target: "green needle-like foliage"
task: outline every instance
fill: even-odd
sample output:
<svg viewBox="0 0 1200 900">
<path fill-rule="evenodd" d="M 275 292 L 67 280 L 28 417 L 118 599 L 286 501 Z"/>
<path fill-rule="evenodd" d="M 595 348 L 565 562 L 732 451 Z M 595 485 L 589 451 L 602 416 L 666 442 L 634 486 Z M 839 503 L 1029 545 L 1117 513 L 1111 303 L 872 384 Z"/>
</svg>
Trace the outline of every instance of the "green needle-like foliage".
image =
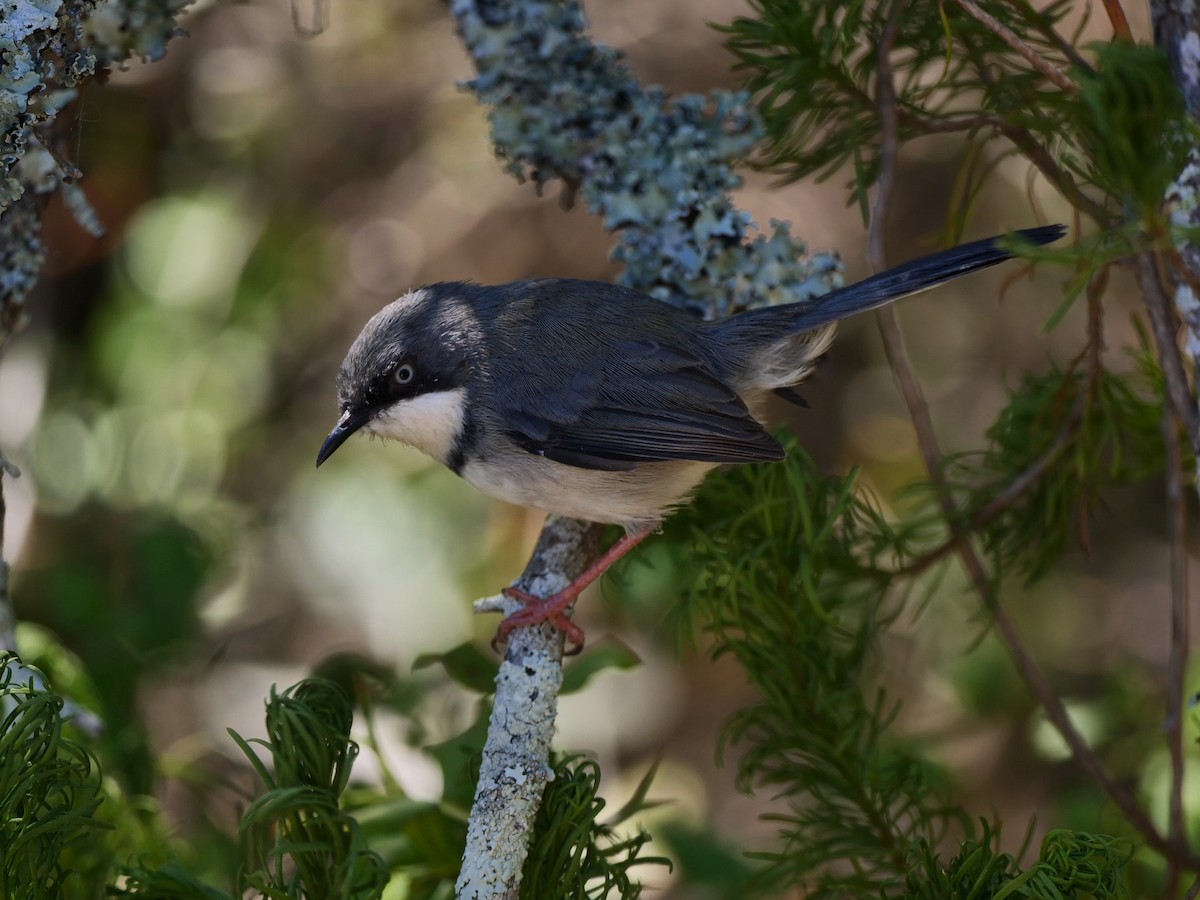
<svg viewBox="0 0 1200 900">
<path fill-rule="evenodd" d="M 1117 42 L 1093 45 L 1090 62 L 1075 48 L 1077 36 L 1059 32 L 1075 4 L 1062 0 L 1043 5 L 980 0 L 977 5 L 1020 37 L 1026 47 L 1079 89 L 1065 90 L 981 22 L 954 3 L 909 3 L 897 17 L 889 63 L 894 89 L 897 138 L 901 144 L 926 135 L 959 133 L 978 141 L 966 156 L 954 213 L 959 227 L 994 160 L 977 152 L 982 143 L 999 136 L 1008 145 L 1003 154 L 1024 154 L 1075 208 L 1111 227 L 1134 216 L 1156 221 L 1165 191 L 1178 174 L 1196 137 L 1165 56 L 1157 48 Z M 758 163 L 792 181 L 812 175 L 826 177 L 849 165 L 854 169 L 851 198 L 867 210 L 867 190 L 878 180 L 883 137 L 878 88 L 880 65 L 878 49 L 889 26 L 892 4 L 862 0 L 795 3 L 790 0 L 750 0 L 754 15 L 721 27 L 763 115 L 768 137 Z"/>
<path fill-rule="evenodd" d="M 1097 69 L 1078 72 L 1082 100 L 1074 132 L 1079 134 L 1080 145 L 1091 161 L 1090 172 L 1094 181 L 1113 197 L 1118 198 L 1144 216 L 1153 216 L 1173 180 L 1178 176 L 1197 137 L 1195 128 L 1190 122 L 1182 94 L 1173 79 L 1167 58 L 1158 48 L 1115 42 L 1095 45 Z"/>
<path fill-rule="evenodd" d="M 343 691 L 324 679 L 307 679 L 279 694 L 273 691 L 267 705 L 267 740 L 247 741 L 231 732 L 268 789 L 246 809 L 241 826 L 248 857 L 235 896 L 203 884 L 174 865 L 153 871 L 133 870 L 126 873 L 130 883 L 122 893 L 155 897 L 210 898 L 241 896 L 317 900 L 374 900 L 382 895 L 389 874 L 380 857 L 368 849 L 357 822 L 340 809 L 340 795 L 346 788 L 358 745 L 348 739 L 353 710 Z M 272 766 L 269 770 L 250 744 L 259 744 L 271 754 Z"/>
<path fill-rule="evenodd" d="M 985 821 L 980 831 L 953 801 L 948 780 L 919 751 L 888 732 L 897 709 L 875 678 L 879 639 L 900 606 L 888 600 L 922 534 L 889 522 L 855 489 L 854 477 L 821 477 L 809 457 L 787 438 L 788 459 L 770 466 L 738 467 L 712 478 L 670 530 L 691 580 L 683 587 L 682 614 L 689 625 L 706 629 L 714 641 L 714 655 L 733 654 L 761 694 L 761 702 L 734 715 L 722 742 L 742 752 L 738 775 L 743 789 L 767 788 L 789 808 L 768 818 L 780 824 L 780 847 L 753 855 L 769 863 L 759 882 L 774 887 L 804 885 L 804 897 L 1018 898 L 1117 897 L 1129 846 L 1102 836 L 1060 831 L 1048 838 L 1040 861 L 1025 872 L 998 850 L 995 830 Z M 957 835 L 963 841 L 960 855 L 945 867 L 932 849 Z"/>
<path fill-rule="evenodd" d="M 32 680 L 16 681 L 15 656 L 0 657 L 0 861 L 0 896 L 9 900 L 53 900 L 64 895 L 73 874 L 63 863 L 63 855 L 72 847 L 93 837 L 103 826 L 94 815 L 102 800 L 101 777 L 94 757 L 84 745 L 64 734 L 63 699 Z"/>
<path fill-rule="evenodd" d="M 667 858 L 638 856 L 651 837 L 639 828 L 630 837 L 620 837 L 616 828 L 647 807 L 644 799 L 653 775 L 653 769 L 643 780 L 633 800 L 606 823 L 599 820 L 606 803 L 599 795 L 600 771 L 596 762 L 577 755 L 560 755 L 554 762 L 554 777 L 548 785 L 536 818 L 519 894 L 526 900 L 601 900 L 618 897 L 627 900 L 641 896 L 642 885 L 632 876 L 634 866 L 653 864 L 670 866 Z"/>
<path fill-rule="evenodd" d="M 1155 371 L 1140 379 L 1099 369 L 1094 376 L 1076 371 L 1026 377 L 988 433 L 990 445 L 984 452 L 958 457 L 948 468 L 950 479 L 963 491 L 966 528 L 976 527 L 996 574 L 1014 573 L 1031 582 L 1048 571 L 1070 545 L 1088 543 L 1088 521 L 1103 492 L 1153 477 L 1161 473 L 1165 452 L 1161 427 L 1162 398 Z M 1026 487 L 1017 493 L 1012 488 L 1021 478 Z"/>
<path fill-rule="evenodd" d="M 903 888 L 910 850 L 918 841 L 939 842 L 957 817 L 939 771 L 885 734 L 896 708 L 883 691 L 870 686 L 879 637 L 893 615 L 885 603 L 891 579 L 889 567 L 906 555 L 907 536 L 896 530 L 854 490 L 854 476 L 823 478 L 810 459 L 790 441 L 788 460 L 776 465 L 738 468 L 710 481 L 672 530 L 688 560 L 680 569 L 695 573 L 682 600 L 688 619 L 705 627 L 716 641 L 715 654 L 733 653 L 763 696 L 761 702 L 734 715 L 723 742 L 744 749 L 739 776 L 743 788 L 766 787 L 788 801 L 789 811 L 771 817 L 779 823 L 783 848 L 763 856 L 774 864 L 767 872 L 788 884 L 806 884 L 809 897 L 896 895 Z"/>
<path fill-rule="evenodd" d="M 877 92 L 880 47 L 892 5 L 871 0 L 795 2 L 791 0 L 750 0 L 754 17 L 741 17 L 720 29 L 729 35 L 727 45 L 757 98 L 769 136 L 760 164 L 792 181 L 812 175 L 828 177 L 847 164 L 854 166 L 853 198 L 865 206 L 867 189 L 877 180 L 882 137 Z M 1075 98 L 1048 84 L 1045 77 L 990 30 L 953 3 L 909 3 L 896 18 L 893 68 L 900 143 L 921 136 L 955 131 L 970 134 L 1000 130 L 1021 148 L 1056 145 Z M 1039 8 L 1027 3 L 980 0 L 979 5 L 1019 34 L 1053 66 L 1065 70 L 1078 60 L 1056 29 L 1075 5 L 1067 0 L 1057 0 Z"/>
<path fill-rule="evenodd" d="M 241 892 L 251 888 L 270 898 L 374 898 L 381 895 L 389 877 L 380 857 L 369 851 L 357 823 L 339 809 L 339 799 L 349 780 L 350 768 L 359 748 L 349 737 L 353 711 L 347 697 L 331 682 L 308 678 L 279 695 L 273 691 L 267 705 L 268 741 L 257 741 L 269 750 L 273 763 L 273 773 L 266 768 L 245 740 L 234 736 L 269 789 L 250 806 L 243 817 L 242 830 L 258 868 L 244 876 Z"/>
<path fill-rule="evenodd" d="M 906 900 L 1075 900 L 1122 900 L 1130 895 L 1120 881 L 1125 866 L 1133 856 L 1133 847 L 1127 840 L 1060 829 L 1049 832 L 1043 842 L 1039 859 L 1022 873 L 1012 855 L 995 851 L 998 836 L 984 821 L 980 839 L 964 842 L 958 855 L 943 869 L 928 846 L 921 847 L 908 880 Z"/>
</svg>

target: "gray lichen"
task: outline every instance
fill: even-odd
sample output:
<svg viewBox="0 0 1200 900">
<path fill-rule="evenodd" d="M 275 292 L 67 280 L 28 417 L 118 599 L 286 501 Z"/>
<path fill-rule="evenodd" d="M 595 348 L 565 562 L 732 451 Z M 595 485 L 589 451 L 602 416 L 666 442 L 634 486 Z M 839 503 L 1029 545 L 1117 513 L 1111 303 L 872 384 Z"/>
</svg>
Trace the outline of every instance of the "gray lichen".
<svg viewBox="0 0 1200 900">
<path fill-rule="evenodd" d="M 39 237 L 39 213 L 54 191 L 64 190 L 68 207 L 83 227 L 98 235 L 103 228 L 76 182 L 78 175 L 71 163 L 56 153 L 58 115 L 76 98 L 78 85 L 96 73 L 98 67 L 120 63 L 134 56 L 155 59 L 164 55 L 168 39 L 179 32 L 175 22 L 188 0 L 0 0 L 0 299 L 4 327 L 9 330 L 18 323 L 25 300 L 35 284 L 46 252 Z"/>
<path fill-rule="evenodd" d="M 578 2 L 555 0 L 454 0 L 450 6 L 479 74 L 465 85 L 488 107 L 495 150 L 515 176 L 532 178 L 539 186 L 558 176 L 620 239 L 613 258 L 627 266 L 621 280 L 632 287 L 713 318 L 747 306 L 800 301 L 827 291 L 840 266 L 833 256 L 804 257 L 804 246 L 793 238 L 785 224 L 772 222 L 772 233 L 749 238 L 751 218 L 733 205 L 729 194 L 743 183 L 733 165 L 746 158 L 763 133 L 759 118 L 745 93 L 718 92 L 672 98 L 659 88 L 641 86 L 613 49 L 593 44 L 585 34 L 586 22 Z"/>
</svg>

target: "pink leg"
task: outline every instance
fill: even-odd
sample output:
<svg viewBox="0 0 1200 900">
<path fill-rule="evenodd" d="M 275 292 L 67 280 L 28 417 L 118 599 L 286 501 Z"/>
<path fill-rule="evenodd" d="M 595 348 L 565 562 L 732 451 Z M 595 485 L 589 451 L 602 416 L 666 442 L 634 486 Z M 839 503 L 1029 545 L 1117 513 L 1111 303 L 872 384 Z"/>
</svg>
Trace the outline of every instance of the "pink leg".
<svg viewBox="0 0 1200 900">
<path fill-rule="evenodd" d="M 505 642 L 514 629 L 547 622 L 565 634 L 567 640 L 573 647 L 567 654 L 577 653 L 582 649 L 585 637 L 582 629 L 572 623 L 564 611 L 583 591 L 617 561 L 644 540 L 651 532 L 650 527 L 634 532 L 625 534 L 571 583 L 565 588 L 548 598 L 540 598 L 514 587 L 503 589 L 503 594 L 523 602 L 524 608 L 507 616 L 500 625 L 493 644 Z"/>
</svg>

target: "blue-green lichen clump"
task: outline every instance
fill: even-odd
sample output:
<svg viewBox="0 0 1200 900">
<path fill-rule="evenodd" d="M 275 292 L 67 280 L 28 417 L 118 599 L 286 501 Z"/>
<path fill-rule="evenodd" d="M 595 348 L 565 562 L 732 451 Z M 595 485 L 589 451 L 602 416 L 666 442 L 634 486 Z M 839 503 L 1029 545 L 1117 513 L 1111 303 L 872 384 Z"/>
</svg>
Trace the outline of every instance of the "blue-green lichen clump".
<svg viewBox="0 0 1200 900">
<path fill-rule="evenodd" d="M 773 233 L 748 239 L 750 216 L 734 207 L 728 195 L 742 184 L 733 164 L 747 157 L 762 134 L 761 123 L 746 94 L 725 92 L 670 98 L 662 89 L 642 87 L 614 50 L 590 42 L 580 4 L 570 0 L 453 0 L 451 8 L 479 74 L 466 85 L 489 107 L 493 143 L 512 174 L 542 183 L 559 176 L 620 238 L 613 257 L 627 267 L 621 280 L 633 287 L 711 317 L 746 307 L 806 299 L 827 291 L 840 266 L 831 256 L 804 257 L 804 246 L 792 238 L 785 223 L 771 222 Z"/>
<path fill-rule="evenodd" d="M 25 298 L 35 284 L 45 252 L 39 237 L 39 212 L 50 194 L 62 189 L 68 206 L 83 226 L 96 234 L 102 229 L 76 182 L 77 174 L 61 154 L 55 125 L 58 115 L 76 96 L 77 86 L 102 66 L 119 63 L 133 56 L 154 59 L 164 55 L 167 40 L 177 32 L 176 18 L 190 0 L 7 0 L 0 0 L 0 332 L 14 327 Z"/>
</svg>

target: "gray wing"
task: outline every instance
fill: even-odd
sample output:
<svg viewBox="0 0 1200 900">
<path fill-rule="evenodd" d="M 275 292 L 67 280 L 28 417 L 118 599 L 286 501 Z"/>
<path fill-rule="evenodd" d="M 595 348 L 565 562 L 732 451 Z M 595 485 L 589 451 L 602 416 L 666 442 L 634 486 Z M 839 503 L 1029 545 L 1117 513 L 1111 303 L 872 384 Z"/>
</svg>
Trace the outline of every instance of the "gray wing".
<svg viewBox="0 0 1200 900">
<path fill-rule="evenodd" d="M 651 339 L 627 340 L 605 348 L 602 367 L 591 353 L 582 353 L 588 362 L 569 371 L 546 372 L 534 383 L 554 385 L 550 390 L 537 395 L 516 392 L 499 379 L 497 385 L 498 410 L 510 437 L 522 448 L 555 461 L 582 468 L 620 471 L 632 469 L 643 463 L 678 460 L 718 463 L 742 463 L 783 459 L 784 453 L 777 441 L 752 416 L 736 392 L 721 380 L 700 357 Z M 528 378 L 513 378 L 512 384 L 529 383 Z"/>
</svg>

